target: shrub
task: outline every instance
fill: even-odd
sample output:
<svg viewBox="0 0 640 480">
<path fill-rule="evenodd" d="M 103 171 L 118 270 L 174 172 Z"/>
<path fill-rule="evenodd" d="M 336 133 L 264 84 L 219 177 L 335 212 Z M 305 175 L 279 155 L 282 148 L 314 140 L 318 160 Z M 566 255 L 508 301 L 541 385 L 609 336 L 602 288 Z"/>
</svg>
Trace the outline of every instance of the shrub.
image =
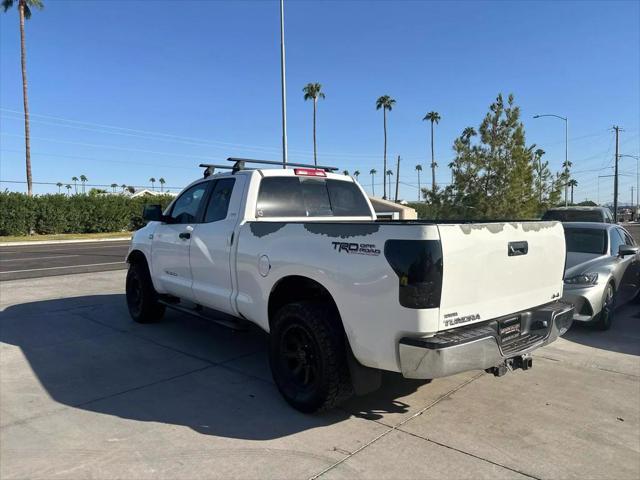
<svg viewBox="0 0 640 480">
<path fill-rule="evenodd" d="M 145 204 L 161 204 L 164 209 L 174 198 L 168 195 L 131 198 L 118 195 L 78 195 L 68 196 L 61 194 L 53 194 L 30 197 L 22 193 L 4 191 L 0 193 L 0 236 L 13 235 L 73 233 L 87 233 L 129 231 L 141 228 L 145 223 L 141 215 Z"/>
</svg>

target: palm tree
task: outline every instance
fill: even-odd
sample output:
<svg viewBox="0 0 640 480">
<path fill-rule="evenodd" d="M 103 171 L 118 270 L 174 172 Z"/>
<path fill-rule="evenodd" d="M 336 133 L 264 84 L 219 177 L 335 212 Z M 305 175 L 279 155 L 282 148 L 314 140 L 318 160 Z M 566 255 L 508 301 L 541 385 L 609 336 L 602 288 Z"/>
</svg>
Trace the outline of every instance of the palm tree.
<svg viewBox="0 0 640 480">
<path fill-rule="evenodd" d="M 393 171 L 390 169 L 386 171 L 386 176 L 388 177 L 388 181 L 389 197 L 391 197 L 391 190 L 392 192 L 391 183 L 391 176 L 393 175 Z"/>
<path fill-rule="evenodd" d="M 421 191 L 420 174 L 422 171 L 422 166 L 421 164 L 417 164 L 415 167 L 416 173 L 417 171 L 418 181 L 418 197 L 419 195 L 418 201 L 420 201 L 421 200 L 420 195 Z"/>
<path fill-rule="evenodd" d="M 113 183 L 109 186 L 111 186 L 113 193 L 115 193 L 115 189 L 119 186 L 115 183 Z"/>
<path fill-rule="evenodd" d="M 574 187 L 577 187 L 578 185 L 578 181 L 574 179 L 571 179 L 567 184 L 571 189 L 571 204 L 575 203 L 574 202 Z"/>
<path fill-rule="evenodd" d="M 355 170 L 353 174 L 354 178 L 355 176 L 356 181 L 358 181 L 358 178 L 360 174 L 360 171 L 359 170 Z"/>
<path fill-rule="evenodd" d="M 20 27 L 21 55 L 24 117 L 25 127 L 25 151 L 26 171 L 28 195 L 32 196 L 33 192 L 32 187 L 32 179 L 30 150 L 30 134 L 29 113 L 27 87 L 26 58 L 25 33 L 25 20 L 31 19 L 32 7 L 41 10 L 44 6 L 41 0 L 18 0 L 19 23 Z M 14 0 L 2 0 L 2 6 L 5 13 L 14 5 Z"/>
<path fill-rule="evenodd" d="M 63 183 L 61 182 L 57 182 L 56 185 L 58 188 L 58 193 L 61 193 L 61 188 L 63 185 Z"/>
<path fill-rule="evenodd" d="M 160 177 L 162 178 L 158 178 L 160 179 L 158 180 L 160 184 L 161 192 L 163 192 L 163 187 L 166 182 L 164 178 Z"/>
<path fill-rule="evenodd" d="M 370 173 L 372 180 L 371 187 L 372 185 L 372 196 L 375 196 L 374 179 L 375 174 L 377 173 L 376 169 L 371 169 L 369 173 Z"/>
<path fill-rule="evenodd" d="M 126 184 L 122 184 L 121 183 L 120 188 L 122 188 L 122 192 L 124 193 L 124 191 L 125 191 L 127 187 Z"/>
<path fill-rule="evenodd" d="M 82 184 L 82 192 L 84 195 L 85 191 L 85 184 L 88 180 L 88 179 L 85 175 L 81 175 L 80 178 L 80 180 Z"/>
<path fill-rule="evenodd" d="M 386 118 L 386 114 L 387 110 L 391 111 L 396 101 L 387 95 L 383 95 L 377 99 L 376 104 L 376 110 L 383 109 L 383 116 L 384 138 L 384 153 L 383 172 L 383 176 L 387 170 L 387 161 L 386 157 L 387 145 L 387 137 Z M 383 181 L 383 199 L 387 199 L 386 190 L 386 177 Z"/>
<path fill-rule="evenodd" d="M 349 176 L 349 172 L 348 170 L 344 170 L 343 173 L 345 176 Z"/>
<path fill-rule="evenodd" d="M 303 89 L 305 101 L 309 100 L 313 100 L 313 136 L 314 158 L 314 165 L 318 166 L 317 165 L 317 154 L 316 131 L 316 125 L 317 103 L 318 99 L 325 99 L 325 94 L 321 90 L 323 86 L 319 83 L 308 83 Z"/>
<path fill-rule="evenodd" d="M 463 130 L 462 135 L 463 137 L 467 139 L 471 139 L 469 138 L 478 134 L 477 133 L 473 127 L 467 127 Z"/>
<path fill-rule="evenodd" d="M 65 187 L 67 190 L 67 194 L 68 196 L 72 187 L 70 184 L 66 184 L 68 185 L 65 185 Z"/>
<path fill-rule="evenodd" d="M 441 118 L 438 112 L 432 111 L 427 113 L 423 119 L 423 121 L 431 121 L 431 158 L 432 180 L 432 192 L 435 193 L 436 189 L 435 170 L 437 166 L 434 156 L 434 123 L 438 124 Z"/>
<path fill-rule="evenodd" d="M 151 182 L 152 186 L 152 190 L 154 190 L 154 186 L 156 179 L 153 177 L 152 177 L 148 180 Z"/>
<path fill-rule="evenodd" d="M 75 194 L 77 194 L 77 182 L 79 181 L 78 177 L 75 176 L 71 178 L 74 183 Z"/>
</svg>

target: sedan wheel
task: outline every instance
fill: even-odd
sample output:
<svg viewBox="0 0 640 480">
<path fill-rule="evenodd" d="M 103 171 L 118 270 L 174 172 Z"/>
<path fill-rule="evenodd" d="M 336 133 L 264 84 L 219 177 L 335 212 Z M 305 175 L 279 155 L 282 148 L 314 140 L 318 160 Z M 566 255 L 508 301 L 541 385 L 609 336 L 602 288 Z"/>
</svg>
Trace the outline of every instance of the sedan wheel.
<svg viewBox="0 0 640 480">
<path fill-rule="evenodd" d="M 608 284 L 603 295 L 603 304 L 602 309 L 598 315 L 595 324 L 598 329 L 603 330 L 607 330 L 611 327 L 615 313 L 615 291 L 612 284 Z"/>
</svg>

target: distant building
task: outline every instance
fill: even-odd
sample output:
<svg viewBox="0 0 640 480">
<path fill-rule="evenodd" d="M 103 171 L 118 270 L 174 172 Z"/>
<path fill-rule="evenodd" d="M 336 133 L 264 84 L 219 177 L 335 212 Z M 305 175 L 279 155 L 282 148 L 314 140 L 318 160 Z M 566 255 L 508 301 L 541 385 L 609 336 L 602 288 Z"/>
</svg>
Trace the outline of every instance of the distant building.
<svg viewBox="0 0 640 480">
<path fill-rule="evenodd" d="M 417 214 L 416 210 L 408 206 L 390 201 L 374 197 L 369 197 L 378 219 L 385 220 L 413 220 L 417 219 Z"/>
<path fill-rule="evenodd" d="M 175 196 L 178 194 L 167 191 L 159 192 L 161 191 L 150 190 L 145 188 L 143 189 L 137 189 L 132 193 L 128 191 L 125 191 L 124 194 L 129 196 L 133 198 L 144 196 L 155 196 L 166 195 Z"/>
</svg>

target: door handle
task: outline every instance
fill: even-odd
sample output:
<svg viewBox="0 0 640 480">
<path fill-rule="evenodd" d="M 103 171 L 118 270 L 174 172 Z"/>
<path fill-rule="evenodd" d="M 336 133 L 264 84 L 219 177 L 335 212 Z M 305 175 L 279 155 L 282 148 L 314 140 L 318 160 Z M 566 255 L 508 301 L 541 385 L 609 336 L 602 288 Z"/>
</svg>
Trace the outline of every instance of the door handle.
<svg viewBox="0 0 640 480">
<path fill-rule="evenodd" d="M 184 240 L 189 239 L 190 239 L 191 235 L 191 233 L 189 232 L 183 232 L 179 234 L 179 238 Z"/>
<path fill-rule="evenodd" d="M 528 241 L 517 241 L 515 242 L 508 242 L 508 256 L 515 256 L 526 255 L 528 252 Z"/>
</svg>

